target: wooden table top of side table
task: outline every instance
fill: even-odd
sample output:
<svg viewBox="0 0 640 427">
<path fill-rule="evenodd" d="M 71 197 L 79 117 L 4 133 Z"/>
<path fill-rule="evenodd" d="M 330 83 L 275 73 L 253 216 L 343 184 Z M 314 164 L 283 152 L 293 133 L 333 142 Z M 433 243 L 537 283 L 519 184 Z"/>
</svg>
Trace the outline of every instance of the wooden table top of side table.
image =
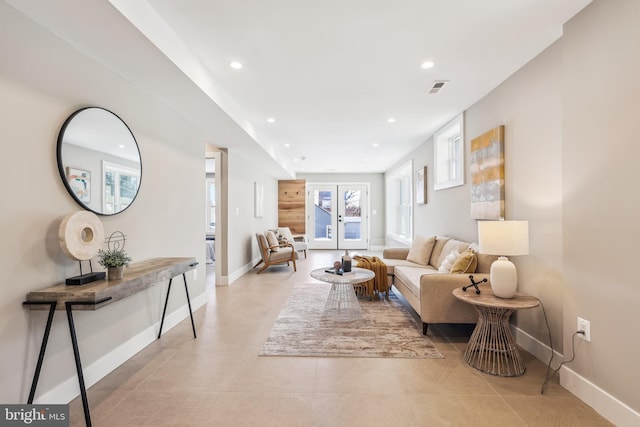
<svg viewBox="0 0 640 427">
<path fill-rule="evenodd" d="M 539 305 L 538 299 L 532 296 L 517 291 L 513 298 L 508 299 L 496 297 L 490 289 L 491 288 L 482 289 L 481 293 L 477 294 L 471 289 L 464 291 L 460 288 L 455 288 L 452 292 L 455 297 L 463 301 L 474 305 L 494 308 L 518 310 L 519 309 L 526 309 L 535 307 Z"/>
<path fill-rule="evenodd" d="M 480 371 L 499 376 L 518 376 L 524 374 L 526 368 L 510 330 L 509 321 L 510 316 L 515 310 L 532 308 L 538 306 L 539 302 L 537 298 L 518 292 L 513 298 L 507 299 L 496 297 L 490 289 L 483 289 L 480 295 L 471 290 L 464 291 L 460 288 L 456 288 L 452 292 L 457 299 L 473 305 L 478 313 L 478 322 L 470 339 L 464 354 L 464 358 L 467 363 Z"/>
</svg>

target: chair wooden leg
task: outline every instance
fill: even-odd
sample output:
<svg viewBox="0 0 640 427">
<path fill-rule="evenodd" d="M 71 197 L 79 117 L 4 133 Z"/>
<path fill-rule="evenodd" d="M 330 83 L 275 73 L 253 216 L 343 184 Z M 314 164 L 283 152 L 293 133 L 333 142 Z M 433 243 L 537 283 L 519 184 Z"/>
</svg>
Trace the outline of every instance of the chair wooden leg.
<svg viewBox="0 0 640 427">
<path fill-rule="evenodd" d="M 304 254 L 305 260 L 307 257 L 307 252 L 308 251 L 304 250 Z"/>
<path fill-rule="evenodd" d="M 269 265 L 265 263 L 265 265 L 255 274 L 260 274 L 262 272 L 267 268 L 268 268 Z"/>
<path fill-rule="evenodd" d="M 257 264 L 252 267 L 255 268 L 259 265 L 264 262 L 262 259 L 257 263 Z"/>
<path fill-rule="evenodd" d="M 423 335 L 427 336 L 427 332 L 428 324 L 423 322 Z"/>
</svg>

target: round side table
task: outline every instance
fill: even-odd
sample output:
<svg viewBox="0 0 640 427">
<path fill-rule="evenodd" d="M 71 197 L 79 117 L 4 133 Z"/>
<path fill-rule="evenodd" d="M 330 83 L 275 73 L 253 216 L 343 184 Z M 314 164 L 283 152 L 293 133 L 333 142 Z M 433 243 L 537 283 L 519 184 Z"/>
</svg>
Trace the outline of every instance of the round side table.
<svg viewBox="0 0 640 427">
<path fill-rule="evenodd" d="M 461 288 L 457 288 L 452 291 L 454 296 L 460 300 L 473 305 L 479 316 L 477 324 L 470 339 L 464 354 L 464 358 L 467 363 L 480 371 L 499 376 L 520 376 L 526 371 L 526 367 L 522 359 L 509 327 L 509 319 L 514 310 L 532 308 L 539 305 L 539 301 L 534 297 L 519 292 L 511 299 L 498 298 L 488 289 L 483 289 L 481 295 L 471 291 L 464 292 Z"/>
<path fill-rule="evenodd" d="M 311 271 L 310 275 L 314 278 L 321 281 L 331 283 L 332 285 L 325 307 L 325 316 L 334 320 L 345 321 L 356 320 L 362 317 L 361 309 L 354 289 L 354 285 L 371 280 L 375 277 L 375 273 L 370 270 L 354 267 L 351 272 L 340 275 L 328 272 L 325 270 L 332 270 L 328 267 L 316 269 Z"/>
</svg>

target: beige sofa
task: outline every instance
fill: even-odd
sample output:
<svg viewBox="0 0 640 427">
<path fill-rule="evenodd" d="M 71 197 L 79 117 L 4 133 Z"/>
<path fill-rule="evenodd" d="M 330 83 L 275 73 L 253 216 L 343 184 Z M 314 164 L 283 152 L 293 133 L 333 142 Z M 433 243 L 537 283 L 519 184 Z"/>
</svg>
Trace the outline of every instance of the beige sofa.
<svg viewBox="0 0 640 427">
<path fill-rule="evenodd" d="M 471 284 L 469 277 L 472 274 L 476 282 L 486 278 L 488 282 L 480 284 L 480 289 L 489 288 L 489 273 L 491 264 L 497 257 L 474 253 L 477 245 L 442 236 L 428 238 L 416 238 L 411 248 L 395 248 L 383 250 L 383 260 L 387 266 L 390 281 L 409 303 L 420 317 L 423 324 L 423 334 L 427 334 L 428 323 L 476 323 L 478 316 L 473 307 L 455 298 L 452 294 L 453 289 Z M 461 257 L 456 257 L 456 273 L 450 273 L 446 265 L 438 271 L 449 254 L 450 261 L 454 257 L 453 250 L 461 254 L 470 248 L 475 255 L 476 266 L 464 264 L 466 270 L 460 270 Z M 470 288 L 467 292 L 475 292 L 474 288 Z M 465 258 L 469 258 L 468 251 Z"/>
</svg>

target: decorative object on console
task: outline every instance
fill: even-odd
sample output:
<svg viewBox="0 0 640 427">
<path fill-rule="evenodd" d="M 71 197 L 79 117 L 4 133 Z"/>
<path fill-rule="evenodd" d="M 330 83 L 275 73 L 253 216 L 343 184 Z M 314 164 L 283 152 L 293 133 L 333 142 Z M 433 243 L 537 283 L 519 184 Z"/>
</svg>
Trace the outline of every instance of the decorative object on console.
<svg viewBox="0 0 640 427">
<path fill-rule="evenodd" d="M 462 286 L 462 290 L 466 292 L 467 288 L 474 287 L 475 289 L 475 293 L 480 295 L 481 291 L 478 286 L 480 283 L 487 282 L 487 278 L 483 278 L 482 280 L 476 282 L 473 275 L 469 275 L 469 277 L 471 284 L 463 287 Z"/>
<path fill-rule="evenodd" d="M 99 107 L 87 107 L 76 111 L 64 122 L 58 136 L 57 147 L 57 160 L 59 173 L 66 188 L 75 201 L 83 208 L 100 215 L 113 215 L 123 211 L 131 205 L 137 196 L 141 181 L 142 171 L 140 152 L 136 140 L 128 126 L 116 115 L 110 111 Z M 103 196 L 91 198 L 91 193 Z"/>
<path fill-rule="evenodd" d="M 529 252 L 528 221 L 482 221 L 478 222 L 478 232 L 480 253 L 499 256 L 498 260 L 492 263 L 490 271 L 490 278 L 492 291 L 498 298 L 511 298 L 515 295 L 517 288 L 517 271 L 515 265 L 506 256 L 512 256 L 527 255 Z"/>
<path fill-rule="evenodd" d="M 351 270 L 352 265 L 352 261 L 348 250 L 349 249 L 345 250 L 345 253 L 342 258 L 342 268 L 344 272 L 350 272 Z"/>
<path fill-rule="evenodd" d="M 124 278 L 124 267 L 128 265 L 132 260 L 130 256 L 126 252 L 124 249 L 126 237 L 121 231 L 117 231 L 112 233 L 107 241 L 107 250 L 100 249 L 98 252 L 98 260 L 100 264 L 108 270 L 108 280 L 120 280 Z"/>
<path fill-rule="evenodd" d="M 471 180 L 471 218 L 476 219 L 491 219 L 496 220 L 504 217 L 505 205 L 504 189 L 505 185 L 504 162 L 504 126 L 499 126 L 472 140 L 470 148 L 471 156 L 470 170 Z"/>
<path fill-rule="evenodd" d="M 75 260 L 79 261 L 80 271 L 80 275 L 66 279 L 66 285 L 81 285 L 105 278 L 105 272 L 94 272 L 91 264 L 91 260 L 98 252 L 104 240 L 104 231 L 103 226 L 100 220 L 94 213 L 87 211 L 78 211 L 65 216 L 62 221 L 59 228 L 59 239 L 61 248 L 66 255 Z M 82 269 L 82 261 L 89 261 L 90 272 L 83 274 Z"/>
</svg>

